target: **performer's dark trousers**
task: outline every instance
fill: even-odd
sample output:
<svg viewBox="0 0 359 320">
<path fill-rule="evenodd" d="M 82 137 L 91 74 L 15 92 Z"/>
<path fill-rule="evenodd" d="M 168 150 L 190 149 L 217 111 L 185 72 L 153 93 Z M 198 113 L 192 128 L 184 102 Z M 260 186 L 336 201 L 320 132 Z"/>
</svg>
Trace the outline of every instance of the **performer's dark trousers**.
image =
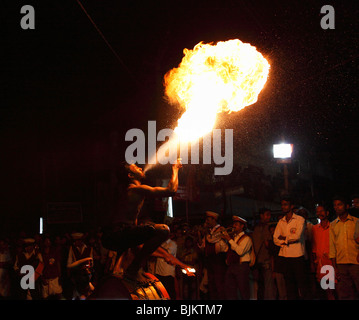
<svg viewBox="0 0 359 320">
<path fill-rule="evenodd" d="M 155 276 L 158 278 L 165 288 L 170 297 L 170 299 L 175 300 L 176 300 L 175 280 L 176 279 L 172 276 L 163 276 L 156 274 Z"/>
<path fill-rule="evenodd" d="M 305 265 L 304 256 L 299 257 L 294 257 L 296 258 L 288 257 L 283 257 L 284 276 L 287 293 L 287 300 L 306 299 L 308 292 L 307 285 L 307 276 L 305 270 Z"/>
<path fill-rule="evenodd" d="M 125 224 L 121 224 L 114 227 L 108 227 L 103 229 L 102 245 L 109 250 L 117 251 L 118 255 L 119 256 L 129 248 L 137 247 L 139 245 L 143 244 L 142 249 L 135 256 L 133 261 L 127 270 L 130 273 L 136 273 L 141 266 L 141 265 L 150 255 L 153 252 L 169 237 L 169 233 L 168 229 L 156 229 L 151 225 L 146 225 L 134 226 Z"/>
<path fill-rule="evenodd" d="M 238 292 L 239 290 L 241 300 L 250 300 L 250 290 L 249 277 L 250 271 L 249 262 L 245 262 L 241 263 L 237 262 L 230 265 L 228 267 L 225 278 L 225 282 L 226 300 L 238 300 Z"/>
</svg>

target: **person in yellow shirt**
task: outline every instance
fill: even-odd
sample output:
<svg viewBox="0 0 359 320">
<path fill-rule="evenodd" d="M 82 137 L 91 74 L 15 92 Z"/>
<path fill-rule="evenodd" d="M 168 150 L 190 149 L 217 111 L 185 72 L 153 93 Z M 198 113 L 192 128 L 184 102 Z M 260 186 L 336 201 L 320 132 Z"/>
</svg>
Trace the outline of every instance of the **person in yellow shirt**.
<svg viewBox="0 0 359 320">
<path fill-rule="evenodd" d="M 333 197 L 333 205 L 337 218 L 330 223 L 330 238 L 329 257 L 332 260 L 337 281 L 337 292 L 339 300 L 351 300 L 359 298 L 359 263 L 358 259 L 359 245 L 359 219 L 348 214 L 349 205 L 345 198 L 339 196 Z"/>
</svg>

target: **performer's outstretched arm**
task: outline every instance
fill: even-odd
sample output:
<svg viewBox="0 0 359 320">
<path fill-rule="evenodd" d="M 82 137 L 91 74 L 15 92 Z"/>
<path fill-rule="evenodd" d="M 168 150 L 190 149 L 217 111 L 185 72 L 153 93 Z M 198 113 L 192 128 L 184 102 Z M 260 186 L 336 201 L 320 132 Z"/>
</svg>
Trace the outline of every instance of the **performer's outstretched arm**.
<svg viewBox="0 0 359 320">
<path fill-rule="evenodd" d="M 172 265 L 177 265 L 183 269 L 185 269 L 188 276 L 194 276 L 196 275 L 188 270 L 194 268 L 185 264 L 179 260 L 174 256 L 169 253 L 164 249 L 162 247 L 158 247 L 151 255 L 157 257 L 163 258 L 166 262 Z"/>
<path fill-rule="evenodd" d="M 153 187 L 146 185 L 139 184 L 139 185 L 134 184 L 130 184 L 128 188 L 129 191 L 135 191 L 146 197 L 165 197 L 172 196 L 177 192 L 178 186 L 178 171 L 182 166 L 180 160 L 176 160 L 178 161 L 176 163 L 172 165 L 172 175 L 167 187 Z"/>
</svg>

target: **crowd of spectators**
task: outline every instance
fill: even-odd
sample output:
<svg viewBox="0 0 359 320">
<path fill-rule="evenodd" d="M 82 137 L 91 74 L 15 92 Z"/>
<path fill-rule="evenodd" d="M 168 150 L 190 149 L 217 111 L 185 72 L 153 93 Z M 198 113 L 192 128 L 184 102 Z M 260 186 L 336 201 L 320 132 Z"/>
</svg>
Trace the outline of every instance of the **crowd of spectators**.
<svg viewBox="0 0 359 320">
<path fill-rule="evenodd" d="M 342 236 L 333 223 L 340 221 L 337 208 L 332 211 L 320 204 L 310 210 L 292 205 L 293 213 L 302 217 L 305 222 L 303 232 L 305 243 L 304 262 L 304 278 L 298 280 L 298 262 L 290 279 L 286 275 L 280 253 L 284 245 L 278 243 L 282 236 L 273 236 L 279 234 L 278 225 L 285 217 L 285 212 L 273 214 L 269 209 L 261 209 L 257 218 L 246 221 L 245 232 L 251 238 L 253 250 L 256 254 L 256 263 L 251 266 L 249 276 L 250 299 L 280 300 L 300 298 L 305 299 L 339 299 L 343 297 L 329 284 L 324 290 L 321 281 L 325 273 L 321 273 L 322 265 L 333 265 L 336 273 L 334 288 L 336 288 L 338 283 L 353 286 L 352 295 L 343 298 L 358 299 L 359 279 L 358 267 L 359 267 L 358 243 L 351 244 L 357 256 L 357 261 L 347 261 L 341 257 L 335 256 L 341 249 L 339 241 L 347 241 L 346 237 L 354 241 L 358 235 L 359 198 L 354 198 L 351 209 L 345 204 L 346 219 L 341 222 L 350 220 L 354 223 L 354 227 L 343 230 L 354 233 Z M 101 243 L 101 228 L 94 230 L 72 230 L 61 235 L 48 233 L 31 235 L 21 232 L 12 237 L 0 237 L 0 299 L 16 299 L 20 300 L 31 299 L 63 299 L 68 300 L 76 298 L 74 292 L 74 286 L 69 276 L 69 265 L 82 258 L 89 257 L 93 258 L 91 283 L 95 289 L 101 277 L 113 273 L 117 257 L 115 252 L 105 249 Z M 171 231 L 170 238 L 161 246 L 187 265 L 192 266 L 196 271 L 196 277 L 189 277 L 177 266 L 170 265 L 160 258 L 151 258 L 143 269 L 152 273 L 163 283 L 172 299 L 179 300 L 205 300 L 213 298 L 211 290 L 212 272 L 208 272 L 206 252 L 201 247 L 201 243 L 208 233 L 209 227 L 204 218 L 202 223 L 192 225 L 183 219 L 172 219 L 168 221 Z M 25 265 L 33 265 L 35 269 L 35 287 L 24 290 L 22 283 L 24 276 L 22 268 Z M 298 288 L 297 297 L 291 295 L 287 290 L 293 290 L 293 286 L 287 281 L 297 281 Z M 232 221 L 222 222 L 227 231 L 232 225 Z M 305 279 L 305 292 L 299 281 Z M 215 224 L 220 225 L 220 218 L 215 220 Z M 232 247 L 227 241 L 227 251 Z M 334 256 L 338 265 L 332 263 Z M 225 269 L 216 272 L 226 273 Z M 216 300 L 226 297 L 217 296 Z"/>
</svg>

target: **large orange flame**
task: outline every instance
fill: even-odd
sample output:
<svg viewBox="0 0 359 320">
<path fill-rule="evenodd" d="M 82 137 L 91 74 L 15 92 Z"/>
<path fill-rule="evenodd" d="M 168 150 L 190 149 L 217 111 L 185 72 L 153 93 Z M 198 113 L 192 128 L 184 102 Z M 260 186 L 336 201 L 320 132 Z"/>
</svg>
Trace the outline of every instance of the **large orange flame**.
<svg viewBox="0 0 359 320">
<path fill-rule="evenodd" d="M 218 112 L 227 112 L 238 111 L 256 102 L 259 94 L 267 81 L 270 66 L 266 59 L 254 47 L 237 39 L 218 43 L 214 45 L 201 42 L 195 46 L 193 50 L 184 49 L 184 56 L 179 66 L 167 72 L 164 78 L 165 94 L 171 104 L 178 104 L 185 110 L 178 122 L 178 126 L 174 130 L 182 142 L 196 140 L 213 130 Z"/>
</svg>

